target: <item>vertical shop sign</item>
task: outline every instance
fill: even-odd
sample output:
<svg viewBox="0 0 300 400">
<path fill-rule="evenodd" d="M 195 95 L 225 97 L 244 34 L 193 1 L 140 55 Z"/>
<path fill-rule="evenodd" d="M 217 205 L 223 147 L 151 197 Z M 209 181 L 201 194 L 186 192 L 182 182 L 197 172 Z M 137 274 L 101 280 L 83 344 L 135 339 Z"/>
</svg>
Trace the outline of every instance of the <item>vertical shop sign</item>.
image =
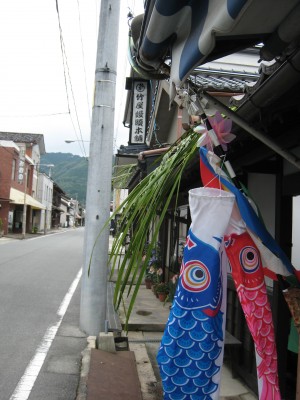
<svg viewBox="0 0 300 400">
<path fill-rule="evenodd" d="M 23 145 L 19 144 L 20 151 L 19 156 L 19 160 L 18 177 L 18 181 L 21 185 L 23 183 L 25 171 L 25 145 Z"/>
<path fill-rule="evenodd" d="M 133 109 L 131 129 L 130 144 L 145 144 L 146 122 L 147 98 L 147 82 L 143 81 L 134 81 L 133 88 L 133 94 L 134 92 L 133 101 Z"/>
</svg>

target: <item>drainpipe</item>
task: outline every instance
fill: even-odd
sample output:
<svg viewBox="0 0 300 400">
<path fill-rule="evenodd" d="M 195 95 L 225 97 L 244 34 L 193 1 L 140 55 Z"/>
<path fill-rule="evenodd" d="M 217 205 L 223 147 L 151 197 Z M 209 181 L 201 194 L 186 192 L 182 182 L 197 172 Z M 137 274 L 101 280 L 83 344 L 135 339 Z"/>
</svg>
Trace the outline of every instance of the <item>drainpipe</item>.
<svg viewBox="0 0 300 400">
<path fill-rule="evenodd" d="M 140 152 L 138 156 L 138 160 L 141 161 L 147 156 L 155 155 L 159 155 L 164 153 L 168 151 L 170 147 L 165 147 L 163 148 L 155 149 L 151 150 L 147 150 L 143 152 Z"/>
</svg>

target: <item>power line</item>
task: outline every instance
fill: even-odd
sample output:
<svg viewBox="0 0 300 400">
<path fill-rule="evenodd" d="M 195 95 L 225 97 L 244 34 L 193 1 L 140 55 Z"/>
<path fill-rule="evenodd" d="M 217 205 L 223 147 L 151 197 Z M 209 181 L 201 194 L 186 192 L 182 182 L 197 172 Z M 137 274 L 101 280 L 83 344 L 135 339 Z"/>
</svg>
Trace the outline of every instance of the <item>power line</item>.
<svg viewBox="0 0 300 400">
<path fill-rule="evenodd" d="M 59 10 L 58 5 L 58 1 L 56 0 L 56 8 L 58 19 L 59 30 L 60 36 L 60 45 L 61 49 L 63 66 L 64 78 L 65 87 L 67 100 L 68 110 L 70 114 L 70 108 L 68 91 L 67 86 L 67 79 L 66 75 L 65 64 L 63 48 L 63 41 L 61 24 Z"/>
<path fill-rule="evenodd" d="M 0 118 L 31 118 L 44 117 L 60 115 L 65 115 L 70 114 L 70 111 L 67 112 L 53 113 L 40 114 L 24 115 L 0 115 Z"/>
<path fill-rule="evenodd" d="M 71 119 L 75 134 L 79 142 L 82 153 L 84 157 L 88 157 L 86 155 L 85 149 L 82 142 L 83 140 L 82 134 L 79 121 L 76 104 L 70 74 L 68 63 L 65 46 L 63 38 L 60 16 L 58 4 L 58 0 L 54 0 L 56 1 L 56 9 L 58 18 L 58 22 L 60 35 L 60 41 L 62 56 L 64 74 L 65 82 L 65 86 L 68 106 L 70 118 Z M 73 101 L 76 118 L 81 139 L 81 141 L 77 134 L 74 123 L 71 116 L 69 99 L 68 92 L 67 79 L 67 75 L 69 79 L 69 83 Z"/>
<path fill-rule="evenodd" d="M 81 23 L 80 13 L 79 0 L 77 0 L 78 11 L 79 27 L 80 36 L 81 42 L 81 48 L 82 52 L 83 64 L 84 73 L 85 81 L 86 97 L 90 123 L 91 125 L 91 115 L 90 110 L 88 93 L 87 84 L 86 73 L 85 62 L 85 58 L 84 53 L 82 36 Z"/>
<path fill-rule="evenodd" d="M 63 42 L 64 52 L 64 53 L 66 61 L 67 71 L 69 79 L 69 83 L 73 101 L 76 118 L 80 136 L 80 138 L 79 139 L 76 133 L 76 136 L 77 138 L 82 145 L 83 153 L 84 157 L 87 157 L 84 146 L 83 145 L 83 138 L 78 115 L 75 98 L 72 84 L 70 75 L 70 71 L 68 66 L 64 43 Z M 70 118 L 72 119 L 71 115 L 70 113 Z"/>
<path fill-rule="evenodd" d="M 120 132 L 119 127 L 121 124 L 122 113 L 124 113 L 124 111 L 122 108 L 123 102 L 126 95 L 126 91 L 122 90 L 121 95 L 121 96 L 116 98 L 120 101 L 119 102 L 118 107 L 116 107 L 117 111 L 116 120 L 116 124 L 114 138 L 114 152 L 117 148 L 117 144 L 118 138 Z M 118 64 L 119 66 L 122 62 L 122 68 L 119 69 L 123 72 L 121 72 L 121 76 L 118 74 L 119 81 L 118 81 L 121 88 L 125 87 L 125 83 L 128 63 L 127 62 L 127 53 L 124 53 L 122 59 L 120 59 L 120 52 L 119 55 Z M 127 0 L 127 7 L 129 11 L 131 13 L 131 9 L 129 5 L 129 2 Z M 126 15 L 126 20 L 127 18 L 127 13 Z"/>
</svg>

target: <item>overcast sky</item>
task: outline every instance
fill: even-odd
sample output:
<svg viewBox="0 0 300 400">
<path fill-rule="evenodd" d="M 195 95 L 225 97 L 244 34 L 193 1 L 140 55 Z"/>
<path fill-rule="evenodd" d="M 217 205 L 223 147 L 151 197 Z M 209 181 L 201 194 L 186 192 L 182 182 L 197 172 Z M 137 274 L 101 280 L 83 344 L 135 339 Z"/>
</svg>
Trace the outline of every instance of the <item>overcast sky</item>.
<svg viewBox="0 0 300 400">
<path fill-rule="evenodd" d="M 58 0 L 59 13 L 66 56 L 65 68 L 68 98 L 66 92 L 58 19 L 55 0 L 11 0 L 0 2 L 0 52 L 1 56 L 0 71 L 0 131 L 39 133 L 44 134 L 47 152 L 69 152 L 83 156 L 84 151 L 78 142 L 71 144 L 65 144 L 64 140 L 76 140 L 81 139 L 88 141 L 90 137 L 90 122 L 92 111 L 92 96 L 94 88 L 94 78 L 100 4 L 100 0 Z M 142 12 L 143 0 L 121 0 L 119 49 L 115 122 L 115 146 L 128 143 L 128 131 L 122 124 L 126 92 L 125 87 L 125 71 L 129 71 L 127 56 L 127 39 L 128 33 L 127 16 L 129 7 L 136 16 Z M 89 142 L 85 142 L 85 152 L 88 153 Z"/>
</svg>

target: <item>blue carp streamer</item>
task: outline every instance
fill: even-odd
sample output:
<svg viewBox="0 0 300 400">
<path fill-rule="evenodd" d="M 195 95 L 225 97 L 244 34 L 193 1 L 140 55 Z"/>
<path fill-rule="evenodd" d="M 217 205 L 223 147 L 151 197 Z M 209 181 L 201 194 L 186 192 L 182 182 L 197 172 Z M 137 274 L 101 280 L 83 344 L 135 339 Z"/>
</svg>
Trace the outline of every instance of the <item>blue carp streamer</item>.
<svg viewBox="0 0 300 400">
<path fill-rule="evenodd" d="M 211 400 L 218 399 L 221 368 L 223 356 L 223 314 L 221 309 L 223 286 L 219 252 L 216 248 L 221 241 L 221 237 L 213 237 L 212 241 L 216 241 L 216 246 L 212 246 L 198 239 L 190 230 L 187 238 L 179 280 L 174 300 L 157 357 L 164 391 L 164 399 L 179 400 L 187 399 L 196 400 Z"/>
</svg>

